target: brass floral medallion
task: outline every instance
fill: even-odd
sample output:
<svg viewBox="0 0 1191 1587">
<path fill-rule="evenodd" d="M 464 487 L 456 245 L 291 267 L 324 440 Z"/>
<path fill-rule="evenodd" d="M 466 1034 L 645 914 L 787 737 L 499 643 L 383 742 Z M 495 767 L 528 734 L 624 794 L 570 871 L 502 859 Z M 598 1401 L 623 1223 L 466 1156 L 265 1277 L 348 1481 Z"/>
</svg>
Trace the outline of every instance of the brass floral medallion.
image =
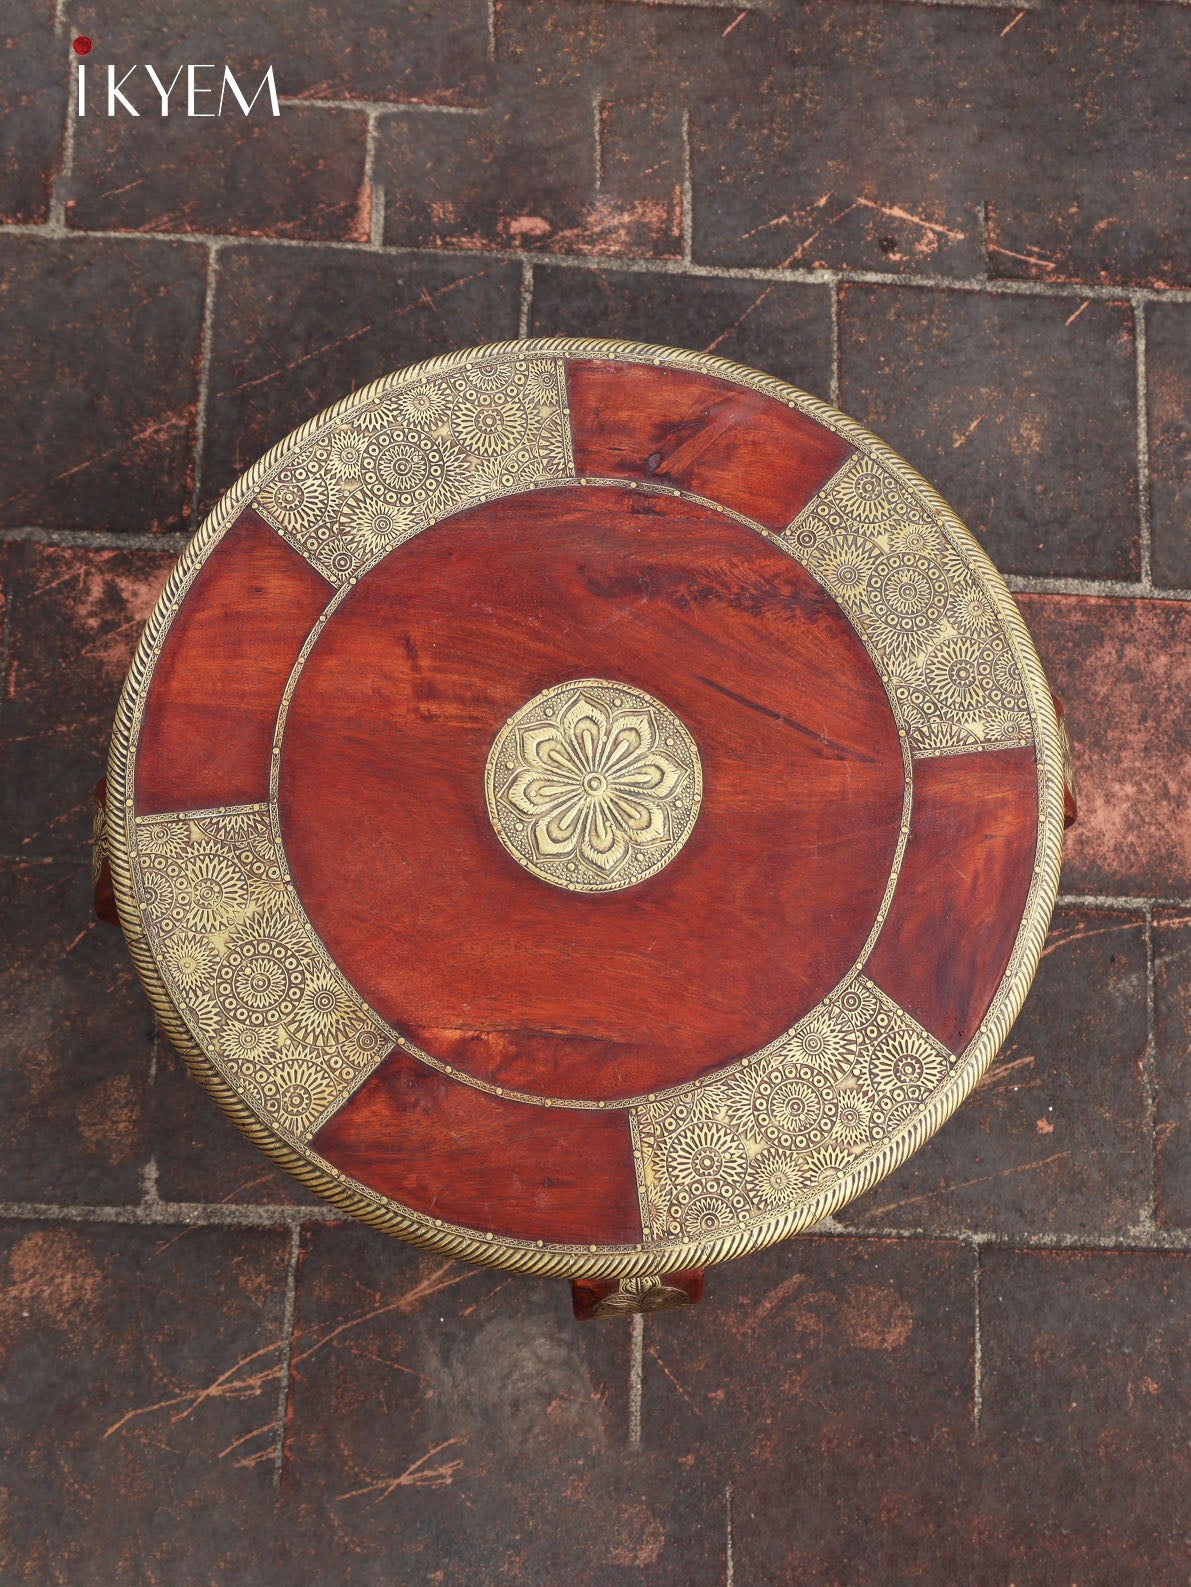
<svg viewBox="0 0 1191 1587">
<path fill-rule="evenodd" d="M 536 695 L 507 720 L 493 742 L 486 763 L 485 790 L 489 818 L 504 847 L 527 871 L 556 886 L 582 892 L 614 891 L 639 883 L 664 868 L 685 844 L 695 824 L 702 796 L 702 768 L 694 739 L 671 710 L 640 689 L 602 679 L 581 679 L 554 686 Z"/>
</svg>

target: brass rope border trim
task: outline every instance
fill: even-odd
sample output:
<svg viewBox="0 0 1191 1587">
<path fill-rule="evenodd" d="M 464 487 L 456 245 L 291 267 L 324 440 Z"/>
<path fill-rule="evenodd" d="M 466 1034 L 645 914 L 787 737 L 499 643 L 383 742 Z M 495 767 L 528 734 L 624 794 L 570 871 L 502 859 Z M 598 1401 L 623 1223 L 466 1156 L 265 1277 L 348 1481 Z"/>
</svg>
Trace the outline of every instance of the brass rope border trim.
<svg viewBox="0 0 1191 1587">
<path fill-rule="evenodd" d="M 495 343 L 447 354 L 382 377 L 315 416 L 274 446 L 229 488 L 186 545 L 141 636 L 119 699 L 109 757 L 107 842 L 117 910 L 135 968 L 156 1015 L 192 1072 L 249 1140 L 312 1191 L 367 1224 L 455 1258 L 543 1276 L 592 1277 L 655 1274 L 729 1260 L 802 1232 L 862 1194 L 916 1151 L 960 1104 L 988 1068 L 1020 1010 L 1037 967 L 1058 892 L 1063 832 L 1062 744 L 1050 690 L 1024 621 L 1003 581 L 984 552 L 947 503 L 909 464 L 859 423 L 785 382 L 719 357 L 648 344 L 591 338 L 532 338 Z M 477 361 L 508 356 L 537 356 L 642 363 L 683 370 L 743 385 L 805 414 L 881 464 L 932 508 L 949 540 L 994 604 L 1025 682 L 1035 743 L 1038 795 L 1038 825 L 1033 875 L 1009 965 L 980 1026 L 948 1082 L 907 1129 L 812 1201 L 725 1235 L 653 1246 L 581 1248 L 513 1240 L 426 1219 L 384 1200 L 314 1156 L 302 1155 L 262 1123 L 201 1052 L 173 1006 L 138 918 L 131 874 L 132 746 L 157 655 L 182 598 L 206 556 L 280 459 L 347 411 L 384 393 Z"/>
</svg>

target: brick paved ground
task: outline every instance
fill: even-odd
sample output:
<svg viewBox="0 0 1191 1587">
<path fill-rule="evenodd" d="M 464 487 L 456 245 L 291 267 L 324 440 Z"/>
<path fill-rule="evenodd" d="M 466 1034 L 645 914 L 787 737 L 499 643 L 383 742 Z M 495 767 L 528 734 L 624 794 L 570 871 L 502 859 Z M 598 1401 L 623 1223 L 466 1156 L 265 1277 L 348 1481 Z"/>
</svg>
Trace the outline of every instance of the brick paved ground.
<svg viewBox="0 0 1191 1587">
<path fill-rule="evenodd" d="M 580 0 L 371 0 L 337 8 L 206 0 L 7 0 L 0 79 L 0 566 L 5 604 L 0 742 L 0 887 L 4 888 L 0 1338 L 8 1361 L 0 1578 L 5 1584 L 541 1583 L 812 1584 L 1185 1584 L 1191 1571 L 1191 1147 L 1187 1119 L 1191 1030 L 1191 185 L 1190 8 L 1156 0 L 854 0 L 665 4 Z M 342 393 L 403 362 L 521 330 L 643 337 L 727 353 L 830 397 L 891 440 L 947 494 L 1007 573 L 1069 714 L 1083 811 L 1038 983 L 1003 1054 L 967 1106 L 914 1161 L 817 1235 L 712 1274 L 702 1309 L 636 1326 L 573 1326 L 564 1289 L 453 1266 L 339 1221 L 239 1142 L 156 1034 L 118 938 L 87 914 L 87 809 L 123 669 L 172 557 L 222 489 L 266 446 Z M 76 118 L 67 102 L 73 34 L 93 36 L 92 65 L 228 60 L 247 75 L 272 60 L 284 99 L 281 119 L 163 120 L 141 73 L 141 119 Z"/>
</svg>

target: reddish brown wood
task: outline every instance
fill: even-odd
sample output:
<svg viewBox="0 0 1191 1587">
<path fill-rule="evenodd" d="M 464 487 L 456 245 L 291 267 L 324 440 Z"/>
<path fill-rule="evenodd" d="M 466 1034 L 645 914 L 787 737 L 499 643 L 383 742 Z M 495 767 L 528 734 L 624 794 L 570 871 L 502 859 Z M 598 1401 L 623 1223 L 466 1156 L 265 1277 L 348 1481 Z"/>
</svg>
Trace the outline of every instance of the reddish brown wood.
<svg viewBox="0 0 1191 1587">
<path fill-rule="evenodd" d="M 706 376 L 648 365 L 610 362 L 570 362 L 567 367 L 575 462 L 579 473 L 642 480 L 671 485 L 716 500 L 774 530 L 783 529 L 852 453 L 847 443 L 803 414 L 755 391 Z"/>
<path fill-rule="evenodd" d="M 260 801 L 268 797 L 270 750 L 281 693 L 310 629 L 332 594 L 328 583 L 266 523 L 246 509 L 208 558 L 176 617 L 156 667 L 149 695 L 136 766 L 136 803 L 139 814 Z"/>
<path fill-rule="evenodd" d="M 1004 972 L 1023 914 L 1033 868 L 1037 815 L 1036 763 L 1032 748 L 923 759 L 914 766 L 914 802 L 911 831 L 889 915 L 864 972 L 950 1050 L 961 1052 L 983 1018 Z"/>
<path fill-rule="evenodd" d="M 591 1320 L 600 1315 L 600 1304 L 616 1293 L 620 1286 L 618 1279 L 576 1279 L 571 1282 L 572 1304 L 576 1320 Z M 701 1301 L 704 1284 L 704 1268 L 662 1274 L 660 1282 L 668 1291 L 680 1291 L 685 1300 L 680 1300 L 674 1296 L 667 1296 L 667 1307 L 641 1306 L 642 1311 L 665 1309 L 675 1305 L 693 1305 Z"/>
<path fill-rule="evenodd" d="M 383 1194 L 428 1215 L 476 1229 L 502 1231 L 520 1238 L 565 1242 L 633 1243 L 642 1239 L 628 1119 L 625 1113 L 538 1107 L 505 1100 L 459 1083 L 396 1050 L 344 1107 L 313 1137 L 312 1148 L 333 1164 Z"/>
<path fill-rule="evenodd" d="M 904 780 L 895 724 L 870 659 L 837 607 L 794 561 L 721 513 L 620 487 L 544 490 L 474 508 L 408 543 L 346 597 L 311 652 L 292 700 L 280 763 L 281 831 L 299 896 L 330 954 L 370 1004 L 430 1053 L 481 1079 L 536 1094 L 607 1099 L 659 1089 L 715 1068 L 762 1045 L 815 1005 L 853 963 L 877 914 L 896 844 Z M 618 893 L 568 894 L 528 874 L 500 847 L 485 810 L 482 775 L 490 744 L 508 715 L 546 686 L 583 675 L 619 679 L 651 692 L 678 714 L 698 742 L 704 770 L 703 806 L 689 843 L 659 875 Z"/>
</svg>

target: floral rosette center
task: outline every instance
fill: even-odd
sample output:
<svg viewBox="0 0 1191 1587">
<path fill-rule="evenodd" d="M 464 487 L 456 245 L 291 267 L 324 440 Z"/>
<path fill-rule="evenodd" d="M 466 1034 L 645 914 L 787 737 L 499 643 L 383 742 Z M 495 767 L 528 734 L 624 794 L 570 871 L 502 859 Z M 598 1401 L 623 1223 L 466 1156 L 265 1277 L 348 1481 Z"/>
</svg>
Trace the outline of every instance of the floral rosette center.
<svg viewBox="0 0 1191 1587">
<path fill-rule="evenodd" d="M 510 718 L 495 739 L 486 767 L 489 815 L 502 842 L 525 867 L 546 880 L 578 891 L 599 891 L 629 885 L 650 876 L 670 861 L 689 837 L 701 795 L 701 769 L 694 741 L 672 712 L 642 691 L 596 679 L 546 690 Z"/>
</svg>

